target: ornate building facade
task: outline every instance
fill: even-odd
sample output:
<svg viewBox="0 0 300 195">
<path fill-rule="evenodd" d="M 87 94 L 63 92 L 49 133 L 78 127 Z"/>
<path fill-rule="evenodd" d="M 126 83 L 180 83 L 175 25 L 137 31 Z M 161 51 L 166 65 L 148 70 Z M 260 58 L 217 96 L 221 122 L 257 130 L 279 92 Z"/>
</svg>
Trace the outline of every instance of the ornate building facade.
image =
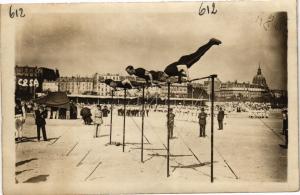
<svg viewBox="0 0 300 195">
<path fill-rule="evenodd" d="M 71 77 L 60 77 L 58 81 L 58 90 L 61 91 L 66 92 L 70 94 L 80 94 L 91 93 L 93 90 L 93 79 L 89 77 L 84 77 L 76 76 L 78 77 L 73 76 Z"/>
<path fill-rule="evenodd" d="M 262 73 L 260 66 L 260 64 L 257 71 L 257 73 L 254 77 L 252 81 L 253 84 L 260 86 L 264 88 L 268 88 L 268 86 L 265 78 Z"/>
</svg>

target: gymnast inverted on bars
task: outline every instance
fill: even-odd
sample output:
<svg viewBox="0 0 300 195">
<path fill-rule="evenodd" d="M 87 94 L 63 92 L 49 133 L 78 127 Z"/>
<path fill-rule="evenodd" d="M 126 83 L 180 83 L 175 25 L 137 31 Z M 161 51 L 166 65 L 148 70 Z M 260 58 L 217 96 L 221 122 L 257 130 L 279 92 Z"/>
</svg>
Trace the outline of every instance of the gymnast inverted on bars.
<svg viewBox="0 0 300 195">
<path fill-rule="evenodd" d="M 118 88 L 127 89 L 131 89 L 135 88 L 139 89 L 141 86 L 138 82 L 134 81 L 130 81 L 127 79 L 122 80 L 124 81 L 115 81 L 111 79 L 107 79 L 103 82 L 106 84 L 111 87 L 115 90 Z"/>
<path fill-rule="evenodd" d="M 136 68 L 136 69 L 131 65 L 130 65 L 126 67 L 126 70 L 129 75 L 134 75 L 141 78 L 145 79 L 147 85 L 153 85 L 154 82 L 165 82 L 168 76 L 162 71 L 156 71 L 152 70 L 150 71 L 146 70 L 143 68 Z"/>
<path fill-rule="evenodd" d="M 190 80 L 189 75 L 189 71 L 187 70 L 193 66 L 197 61 L 199 61 L 202 56 L 214 45 L 219 45 L 222 43 L 219 39 L 212 38 L 204 45 L 199 48 L 194 53 L 187 55 L 182 56 L 179 60 L 173 63 L 172 63 L 165 68 L 164 72 L 160 71 L 148 71 L 142 68 L 140 68 L 134 69 L 132 65 L 127 66 L 126 70 L 129 75 L 134 75 L 145 79 L 147 83 L 150 81 L 152 85 L 153 81 L 165 82 L 168 77 L 177 76 L 178 78 L 178 82 L 180 83 L 182 82 L 181 78 L 186 76 L 188 80 Z"/>
</svg>

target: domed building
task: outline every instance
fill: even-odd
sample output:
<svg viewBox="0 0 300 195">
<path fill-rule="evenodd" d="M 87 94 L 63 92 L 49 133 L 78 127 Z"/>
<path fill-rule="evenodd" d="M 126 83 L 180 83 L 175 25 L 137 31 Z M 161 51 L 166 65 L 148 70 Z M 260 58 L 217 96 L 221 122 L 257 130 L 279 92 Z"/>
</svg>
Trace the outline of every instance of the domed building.
<svg viewBox="0 0 300 195">
<path fill-rule="evenodd" d="M 269 95 L 269 89 L 265 78 L 262 73 L 260 66 L 259 65 L 257 72 L 257 73 L 253 78 L 252 83 L 248 82 L 240 82 L 236 81 L 232 82 L 230 81 L 221 83 L 220 88 L 215 91 L 216 97 L 220 100 L 236 100 L 240 101 L 241 100 L 262 101 L 266 99 Z"/>
<path fill-rule="evenodd" d="M 260 64 L 257 71 L 257 73 L 254 77 L 252 83 L 263 87 L 266 88 L 268 88 L 268 86 L 266 82 L 266 80 L 261 71 Z"/>
</svg>

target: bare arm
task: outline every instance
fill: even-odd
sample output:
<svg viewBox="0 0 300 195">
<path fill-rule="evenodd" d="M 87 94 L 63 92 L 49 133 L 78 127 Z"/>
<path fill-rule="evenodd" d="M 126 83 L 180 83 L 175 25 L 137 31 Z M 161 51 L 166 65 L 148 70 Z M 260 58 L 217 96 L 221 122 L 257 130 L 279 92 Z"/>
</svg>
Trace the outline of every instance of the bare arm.
<svg viewBox="0 0 300 195">
<path fill-rule="evenodd" d="M 153 79 L 152 75 L 148 70 L 147 72 L 146 70 L 145 75 L 149 76 L 150 80 L 151 85 L 153 83 Z"/>
</svg>

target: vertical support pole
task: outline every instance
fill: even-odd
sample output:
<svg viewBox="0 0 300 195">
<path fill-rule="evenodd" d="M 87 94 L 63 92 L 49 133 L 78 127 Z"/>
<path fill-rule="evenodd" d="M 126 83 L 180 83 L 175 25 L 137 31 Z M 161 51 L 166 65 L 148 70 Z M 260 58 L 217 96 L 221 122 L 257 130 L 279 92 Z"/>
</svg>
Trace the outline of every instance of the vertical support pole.
<svg viewBox="0 0 300 195">
<path fill-rule="evenodd" d="M 212 184 L 214 180 L 213 171 L 213 159 L 214 155 L 213 152 L 214 136 L 214 77 L 215 79 L 216 75 L 211 75 L 211 182 Z"/>
<path fill-rule="evenodd" d="M 35 96 L 36 89 L 34 84 L 33 89 L 33 99 L 35 99 L 36 95 Z"/>
<path fill-rule="evenodd" d="M 145 96 L 144 98 L 145 94 L 145 87 L 143 84 L 142 95 L 142 128 L 141 143 L 141 162 L 143 162 L 143 152 L 144 136 L 144 124 L 145 108 Z"/>
<path fill-rule="evenodd" d="M 168 128 L 169 123 L 170 107 L 170 82 L 168 82 L 168 107 L 167 122 L 167 177 L 169 177 L 170 176 L 169 171 L 169 166 L 170 150 L 170 137 L 169 126 Z"/>
<path fill-rule="evenodd" d="M 109 141 L 110 145 L 112 141 L 112 126 L 113 112 L 113 102 L 114 94 L 114 90 L 110 91 L 112 92 L 111 96 L 112 94 L 111 99 L 111 108 L 110 113 L 111 111 L 110 120 L 110 143 Z"/>
<path fill-rule="evenodd" d="M 124 113 L 123 128 L 123 153 L 125 150 L 125 132 L 126 118 L 126 98 L 127 90 L 125 87 L 124 94 Z"/>
<path fill-rule="evenodd" d="M 192 107 L 194 105 L 193 102 L 193 94 L 194 90 L 192 86 Z"/>
</svg>

